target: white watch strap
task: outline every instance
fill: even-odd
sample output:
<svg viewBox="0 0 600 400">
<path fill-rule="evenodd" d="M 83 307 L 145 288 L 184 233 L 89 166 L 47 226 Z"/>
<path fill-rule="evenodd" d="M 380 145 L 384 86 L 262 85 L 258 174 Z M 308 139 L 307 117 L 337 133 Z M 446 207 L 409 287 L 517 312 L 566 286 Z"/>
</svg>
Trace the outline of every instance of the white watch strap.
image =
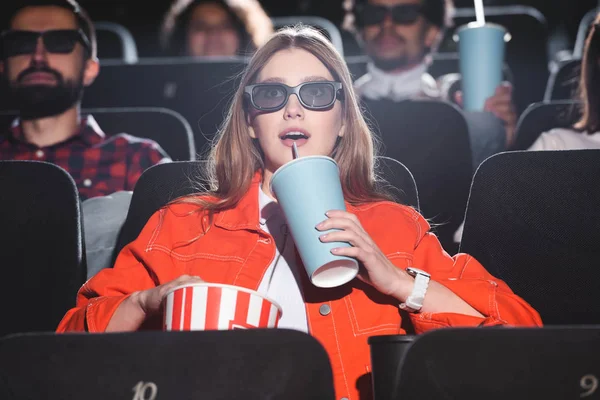
<svg viewBox="0 0 600 400">
<path fill-rule="evenodd" d="M 422 274 L 416 274 L 414 280 L 414 284 L 412 292 L 407 298 L 405 303 L 400 304 L 400 308 L 405 310 L 409 312 L 419 312 L 422 308 L 425 295 L 427 291 L 429 285 L 430 277 Z"/>
</svg>

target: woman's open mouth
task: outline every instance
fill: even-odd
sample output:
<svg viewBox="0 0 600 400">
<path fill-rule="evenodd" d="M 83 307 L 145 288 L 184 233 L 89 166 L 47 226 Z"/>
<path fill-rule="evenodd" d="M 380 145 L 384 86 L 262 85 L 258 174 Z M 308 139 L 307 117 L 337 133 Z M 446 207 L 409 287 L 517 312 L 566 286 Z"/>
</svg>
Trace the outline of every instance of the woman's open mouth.
<svg viewBox="0 0 600 400">
<path fill-rule="evenodd" d="M 304 132 L 296 130 L 291 130 L 283 133 L 280 137 L 284 145 L 288 147 L 292 147 L 295 142 L 297 147 L 300 147 L 306 143 L 310 136 Z"/>
</svg>

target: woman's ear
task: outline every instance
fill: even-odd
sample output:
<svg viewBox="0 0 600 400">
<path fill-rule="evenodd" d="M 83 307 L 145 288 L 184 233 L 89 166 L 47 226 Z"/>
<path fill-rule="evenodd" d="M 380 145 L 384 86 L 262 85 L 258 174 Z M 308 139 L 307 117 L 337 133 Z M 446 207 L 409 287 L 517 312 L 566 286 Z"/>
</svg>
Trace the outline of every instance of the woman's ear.
<svg viewBox="0 0 600 400">
<path fill-rule="evenodd" d="M 248 130 L 249 134 L 252 139 L 257 139 L 256 134 L 252 126 L 250 125 L 248 125 Z"/>
<path fill-rule="evenodd" d="M 338 133 L 338 137 L 343 137 L 345 132 L 345 122 L 347 114 L 347 112 L 346 107 L 341 107 L 341 124 L 340 129 Z M 342 90 L 342 94 L 343 96 L 343 92 Z"/>
<path fill-rule="evenodd" d="M 340 136 L 340 138 L 344 136 L 345 132 L 345 125 L 343 122 L 342 124 L 339 131 L 338 136 L 339 138 Z"/>
<path fill-rule="evenodd" d="M 252 139 L 257 139 L 256 134 L 253 127 L 251 123 L 251 118 L 249 113 L 247 112 L 245 112 L 245 116 L 246 122 L 248 129 L 249 134 Z"/>
</svg>

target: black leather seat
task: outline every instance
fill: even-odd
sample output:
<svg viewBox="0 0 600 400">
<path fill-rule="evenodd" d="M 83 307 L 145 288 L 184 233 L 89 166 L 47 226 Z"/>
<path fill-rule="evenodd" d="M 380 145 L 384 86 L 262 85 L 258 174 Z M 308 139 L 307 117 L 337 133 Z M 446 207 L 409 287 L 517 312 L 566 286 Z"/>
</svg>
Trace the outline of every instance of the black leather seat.
<svg viewBox="0 0 600 400">
<path fill-rule="evenodd" d="M 387 187 L 386 188 L 394 196 L 396 201 L 402 204 L 410 206 L 420 210 L 418 194 L 418 188 L 411 172 L 406 166 L 397 160 L 390 157 L 382 156 L 377 156 L 377 172 L 383 179 Z"/>
<path fill-rule="evenodd" d="M 474 176 L 469 199 L 460 251 L 471 254 L 493 275 L 505 281 L 513 291 L 531 304 L 540 314 L 545 325 L 594 324 L 600 322 L 600 273 L 597 266 L 600 255 L 600 215 L 598 206 L 599 192 L 598 177 L 600 173 L 600 150 L 568 150 L 564 151 L 520 151 L 501 153 L 488 158 L 479 168 Z"/>
<path fill-rule="evenodd" d="M 456 245 L 453 240 L 453 235 L 463 219 L 473 172 L 472 159 L 468 129 L 464 116 L 458 108 L 448 103 L 438 101 L 426 100 L 394 102 L 385 100 L 379 101 L 363 100 L 366 110 L 366 114 L 372 125 L 375 132 L 379 133 L 384 146 L 383 154 L 399 161 L 407 167 L 413 175 L 419 191 L 420 212 L 435 225 L 434 229 L 445 249 L 451 253 L 455 253 Z"/>
<path fill-rule="evenodd" d="M 0 325 L 0 336 L 20 332 L 54 331 L 67 310 L 75 305 L 77 291 L 85 280 L 86 274 L 84 257 L 81 212 L 78 192 L 72 177 L 61 168 L 51 163 L 32 161 L 0 161 L 0 250 L 3 273 L 3 286 L 0 292 L 0 301 L 3 321 Z"/>
<path fill-rule="evenodd" d="M 107 134 L 117 134 L 123 132 L 134 136 L 151 139 L 157 142 L 173 160 L 178 161 L 196 160 L 196 150 L 192 127 L 188 121 L 179 113 L 169 109 L 154 107 L 122 107 L 120 108 L 97 108 L 83 109 L 83 113 L 93 115 L 100 126 Z"/>
<path fill-rule="evenodd" d="M 141 60 L 135 65 L 124 64 L 104 66 L 94 84 L 87 89 L 83 101 L 83 107 L 88 108 L 117 107 L 161 107 L 170 109 L 179 113 L 189 122 L 193 130 L 197 154 L 207 149 L 210 141 L 222 123 L 227 112 L 229 103 L 237 86 L 236 76 L 244 69 L 246 60 L 242 58 L 227 58 L 209 61 L 184 58 L 162 58 Z"/>
<path fill-rule="evenodd" d="M 581 66 L 581 59 L 571 59 L 563 61 L 556 66 L 549 77 L 545 91 L 544 101 L 567 100 L 575 99 L 577 96 L 580 80 Z"/>
<path fill-rule="evenodd" d="M 96 21 L 94 24 L 96 31 L 98 50 L 98 57 L 103 64 L 107 62 L 117 62 L 136 63 L 138 60 L 138 54 L 136 41 L 129 29 L 123 25 L 115 22 L 101 21 Z"/>
<path fill-rule="evenodd" d="M 574 58 L 582 58 L 585 46 L 585 42 L 589 33 L 591 27 L 600 10 L 597 6 L 595 9 L 589 10 L 581 19 L 577 31 L 573 53 Z"/>
<path fill-rule="evenodd" d="M 137 137 L 151 139 L 158 143 L 165 152 L 175 161 L 196 160 L 196 148 L 192 129 L 188 121 L 180 114 L 170 109 L 154 107 L 108 107 L 106 108 L 90 108 L 81 110 L 82 115 L 92 115 L 104 133 L 109 136 L 121 133 L 126 133 Z M 16 118 L 15 112 L 0 112 L 0 133 Z"/>
<path fill-rule="evenodd" d="M 554 400 L 592 398 L 598 395 L 600 372 L 600 367 L 597 362 L 597 355 L 600 350 L 600 325 L 586 326 L 532 328 L 483 328 L 437 329 L 419 336 L 409 348 L 400 370 L 396 397 L 389 398 L 406 400 L 427 399 L 435 400 L 450 399 L 478 400 L 482 399 L 499 400 L 509 399 L 518 400 L 541 399 Z"/>
<path fill-rule="evenodd" d="M 0 340 L 0 399 L 80 399 L 99 400 L 124 398 L 137 400 L 146 399 L 247 399 L 299 400 L 303 399 L 334 400 L 332 372 L 328 356 L 321 344 L 311 336 L 297 331 L 281 329 L 250 329 L 244 330 L 193 332 L 144 332 L 101 334 L 59 334 L 15 335 Z"/>
<path fill-rule="evenodd" d="M 567 100 L 561 100 L 548 103 L 541 102 L 530 105 L 520 117 L 516 129 L 516 138 L 511 150 L 527 150 L 541 134 L 555 128 L 566 128 L 571 127 L 581 118 L 581 103 L 577 101 Z"/>
</svg>

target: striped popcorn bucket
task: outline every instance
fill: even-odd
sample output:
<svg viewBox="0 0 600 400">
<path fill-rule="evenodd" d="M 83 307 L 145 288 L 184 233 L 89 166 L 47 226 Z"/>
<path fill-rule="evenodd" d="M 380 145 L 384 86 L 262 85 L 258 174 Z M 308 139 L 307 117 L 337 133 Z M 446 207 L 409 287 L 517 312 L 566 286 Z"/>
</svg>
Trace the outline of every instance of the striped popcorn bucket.
<svg viewBox="0 0 600 400">
<path fill-rule="evenodd" d="M 229 285 L 206 283 L 178 286 L 165 295 L 164 306 L 164 330 L 169 331 L 212 330 L 225 330 L 259 328 L 276 328 L 281 317 L 282 313 L 281 307 L 273 301 L 250 289 Z"/>
</svg>

